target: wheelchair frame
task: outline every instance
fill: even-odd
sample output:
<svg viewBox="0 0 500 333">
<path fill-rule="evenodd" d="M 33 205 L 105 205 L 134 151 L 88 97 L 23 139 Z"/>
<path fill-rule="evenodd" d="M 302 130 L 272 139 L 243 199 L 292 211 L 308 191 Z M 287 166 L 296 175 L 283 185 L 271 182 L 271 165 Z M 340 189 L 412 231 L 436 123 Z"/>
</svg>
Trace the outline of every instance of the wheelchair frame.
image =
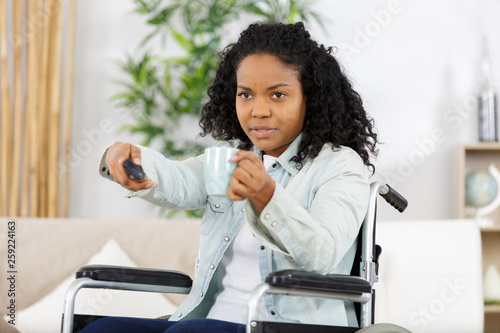
<svg viewBox="0 0 500 333">
<path fill-rule="evenodd" d="M 371 326 L 374 322 L 374 293 L 373 284 L 378 281 L 377 268 L 377 255 L 375 251 L 375 231 L 377 195 L 379 194 L 398 211 L 403 212 L 407 205 L 406 199 L 388 185 L 380 182 L 373 182 L 370 186 L 369 206 L 362 225 L 361 234 L 361 258 L 359 276 L 343 275 L 322 275 L 300 271 L 289 270 L 270 273 L 265 282 L 255 288 L 250 299 L 246 333 L 267 332 L 266 326 L 272 327 L 273 332 L 280 332 L 275 327 L 281 323 L 258 322 L 258 305 L 262 297 L 266 294 L 281 294 L 293 296 L 322 297 L 353 301 L 361 304 L 361 309 L 359 317 L 360 327 L 356 328 L 314 325 L 316 333 L 321 331 L 315 327 L 322 327 L 321 332 L 334 330 L 344 332 L 354 332 L 361 328 Z M 103 288 L 151 292 L 188 294 L 191 288 L 192 281 L 189 276 L 181 272 L 155 269 L 145 269 L 98 265 L 83 266 L 76 272 L 76 280 L 72 282 L 65 295 L 64 308 L 62 323 L 62 333 L 69 333 L 74 332 L 74 311 L 76 296 L 79 290 L 83 288 Z M 293 325 L 306 325 L 304 324 L 289 324 Z"/>
<path fill-rule="evenodd" d="M 280 278 L 268 276 L 265 282 L 255 288 L 249 302 L 249 310 L 247 324 L 247 333 L 253 333 L 262 332 L 262 329 L 255 330 L 258 325 L 258 306 L 262 297 L 266 294 L 283 294 L 293 296 L 318 297 L 347 300 L 361 304 L 361 312 L 359 316 L 360 327 L 355 330 L 374 324 L 374 293 L 373 284 L 378 281 L 378 259 L 375 250 L 375 235 L 377 196 L 379 194 L 398 211 L 402 212 L 406 209 L 407 203 L 406 199 L 388 185 L 380 182 L 375 182 L 370 184 L 370 194 L 368 210 L 363 221 L 361 232 L 361 247 L 360 276 L 330 275 L 325 276 L 316 283 L 312 283 L 307 286 L 296 288 L 301 279 L 305 279 L 315 274 L 296 271 L 285 271 L 279 272 Z M 327 287 L 322 287 L 321 282 L 331 284 Z M 329 326 L 328 330 L 336 328 L 340 329 L 340 327 Z M 356 286 L 350 285 L 358 279 Z"/>
</svg>

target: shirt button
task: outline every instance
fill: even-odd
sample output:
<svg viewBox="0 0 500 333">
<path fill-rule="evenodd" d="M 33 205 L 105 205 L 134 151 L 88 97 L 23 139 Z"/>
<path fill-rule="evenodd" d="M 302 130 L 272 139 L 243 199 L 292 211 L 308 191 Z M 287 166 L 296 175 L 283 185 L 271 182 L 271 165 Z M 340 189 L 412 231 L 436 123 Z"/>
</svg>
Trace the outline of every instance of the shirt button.
<svg viewBox="0 0 500 333">
<path fill-rule="evenodd" d="M 202 291 L 200 294 L 200 297 L 203 297 L 204 295 L 204 293 Z"/>
<path fill-rule="evenodd" d="M 275 227 L 277 223 L 276 221 L 273 221 L 271 224 L 272 227 Z"/>
<path fill-rule="evenodd" d="M 243 207 L 241 210 L 244 214 L 245 210 Z"/>
<path fill-rule="evenodd" d="M 270 214 L 266 214 L 264 217 L 265 219 L 269 219 L 270 218 Z"/>
<path fill-rule="evenodd" d="M 179 319 L 182 315 L 182 313 L 179 313 L 178 315 Z"/>
<path fill-rule="evenodd" d="M 266 248 L 263 246 L 261 246 L 260 249 L 263 250 Z"/>
<path fill-rule="evenodd" d="M 227 243 L 230 239 L 227 235 L 224 239 Z"/>
<path fill-rule="evenodd" d="M 274 316 L 276 313 L 273 311 L 271 311 L 270 314 Z"/>
<path fill-rule="evenodd" d="M 217 208 L 220 208 L 220 204 L 215 204 L 216 209 Z"/>
<path fill-rule="evenodd" d="M 214 264 L 210 265 L 210 269 L 214 269 L 216 267 L 213 265 Z"/>
</svg>

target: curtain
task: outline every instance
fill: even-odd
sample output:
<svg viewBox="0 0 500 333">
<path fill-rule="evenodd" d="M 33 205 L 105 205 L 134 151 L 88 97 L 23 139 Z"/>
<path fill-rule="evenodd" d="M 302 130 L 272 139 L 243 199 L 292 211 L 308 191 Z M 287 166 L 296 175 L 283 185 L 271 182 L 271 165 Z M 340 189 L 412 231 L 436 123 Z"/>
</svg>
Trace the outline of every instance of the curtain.
<svg viewBox="0 0 500 333">
<path fill-rule="evenodd" d="M 0 126 L 0 216 L 13 216 L 55 217 L 68 215 L 69 192 L 69 176 L 65 166 L 69 165 L 69 149 L 71 133 L 71 121 L 73 78 L 73 59 L 76 0 L 0 0 L 0 107 L 1 111 Z"/>
</svg>

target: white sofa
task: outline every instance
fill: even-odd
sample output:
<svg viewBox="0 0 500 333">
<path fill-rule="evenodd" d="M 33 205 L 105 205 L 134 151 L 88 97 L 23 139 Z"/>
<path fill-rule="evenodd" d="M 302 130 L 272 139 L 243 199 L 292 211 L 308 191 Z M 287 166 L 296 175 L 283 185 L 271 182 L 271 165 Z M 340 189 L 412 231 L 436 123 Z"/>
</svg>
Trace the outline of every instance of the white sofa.
<svg viewBox="0 0 500 333">
<path fill-rule="evenodd" d="M 78 268 L 88 263 L 116 264 L 155 268 L 167 268 L 182 271 L 193 276 L 195 259 L 198 251 L 199 219 L 114 220 L 60 219 L 20 219 L 12 219 L 16 222 L 17 268 L 16 291 L 16 326 L 9 325 L 4 320 L 0 320 L 0 333 L 14 332 L 53 333 L 59 331 L 63 304 L 63 294 Z M 139 294 L 127 292 L 117 294 L 106 291 L 87 290 L 78 294 L 77 309 L 85 313 L 99 312 L 104 309 L 105 314 L 118 314 L 124 310 L 127 315 L 144 314 L 154 316 L 169 314 L 182 300 L 184 296 L 176 295 Z M 0 299 L 0 312 L 3 319 L 5 315 L 8 299 L 2 295 Z M 0 255 L 2 264 L 7 262 L 6 246 L 1 246 Z M 0 239 L 6 239 L 7 221 L 5 219 L 0 232 Z M 3 294 L 8 281 L 2 277 L 0 285 Z"/>
<path fill-rule="evenodd" d="M 185 219 L 131 220 L 127 221 L 70 219 L 20 219 L 16 220 L 16 250 L 17 266 L 16 293 L 16 326 L 9 325 L 4 320 L 0 321 L 0 332 L 32 332 L 41 333 L 58 331 L 63 304 L 63 294 L 77 268 L 87 263 L 97 263 L 131 265 L 142 267 L 175 269 L 193 275 L 194 263 L 198 250 L 199 219 Z M 478 229 L 473 222 L 457 220 L 415 221 L 378 222 L 377 241 L 383 247 L 376 301 L 376 321 L 400 324 L 415 332 L 482 332 L 483 318 L 481 274 L 481 247 Z M 102 311 L 106 314 L 138 315 L 152 317 L 169 313 L 182 301 L 183 296 L 175 295 L 133 294 L 127 291 L 112 295 L 109 291 L 88 290 L 79 294 L 77 304 L 83 312 L 93 313 Z M 0 313 L 5 316 L 8 299 L 0 296 Z M 2 264 L 7 261 L 6 245 L 0 249 Z M 0 231 L 0 239 L 6 239 L 7 228 L 6 223 Z M 1 279 L 0 285 L 4 291 L 8 281 Z"/>
<path fill-rule="evenodd" d="M 376 298 L 376 321 L 381 322 L 391 322 L 405 327 L 415 333 L 423 332 L 434 333 L 482 333 L 484 325 L 482 279 L 481 237 L 476 222 L 469 220 L 425 220 L 423 221 L 397 221 L 377 223 L 377 243 L 383 247 Z"/>
</svg>

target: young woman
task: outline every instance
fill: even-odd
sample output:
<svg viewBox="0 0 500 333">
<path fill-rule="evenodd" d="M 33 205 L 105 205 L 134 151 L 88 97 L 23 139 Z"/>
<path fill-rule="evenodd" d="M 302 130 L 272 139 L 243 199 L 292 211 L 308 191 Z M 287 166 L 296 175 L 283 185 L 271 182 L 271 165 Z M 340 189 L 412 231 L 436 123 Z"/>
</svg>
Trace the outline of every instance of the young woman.
<svg viewBox="0 0 500 333">
<path fill-rule="evenodd" d="M 285 269 L 298 269 L 321 273 L 349 274 L 355 253 L 355 241 L 368 204 L 369 185 L 367 168 L 374 169 L 369 157 L 376 154 L 377 139 L 371 119 L 367 117 L 360 97 L 353 89 L 329 49 L 313 41 L 301 22 L 296 24 L 251 24 L 240 36 L 237 42 L 228 46 L 222 53 L 219 68 L 212 86 L 208 90 L 209 100 L 204 106 L 200 123 L 203 135 L 210 134 L 221 140 L 220 145 L 240 148 L 232 160 L 238 164 L 232 176 L 226 199 L 214 198 L 207 195 L 204 185 L 203 156 L 172 162 L 151 149 L 118 142 L 107 149 L 101 168 L 102 174 L 131 190 L 131 195 L 168 208 L 187 209 L 206 207 L 201 224 L 200 249 L 192 291 L 169 321 L 109 318 L 97 321 L 86 328 L 85 332 L 244 332 L 249 295 L 254 287 L 261 283 L 270 272 Z M 273 295 L 267 295 L 261 305 L 260 315 L 267 320 L 328 324 L 349 326 L 356 324 L 353 304 L 340 300 L 305 299 Z M 131 180 L 123 168 L 123 163 L 129 157 L 142 167 L 149 178 L 145 181 Z"/>
</svg>

